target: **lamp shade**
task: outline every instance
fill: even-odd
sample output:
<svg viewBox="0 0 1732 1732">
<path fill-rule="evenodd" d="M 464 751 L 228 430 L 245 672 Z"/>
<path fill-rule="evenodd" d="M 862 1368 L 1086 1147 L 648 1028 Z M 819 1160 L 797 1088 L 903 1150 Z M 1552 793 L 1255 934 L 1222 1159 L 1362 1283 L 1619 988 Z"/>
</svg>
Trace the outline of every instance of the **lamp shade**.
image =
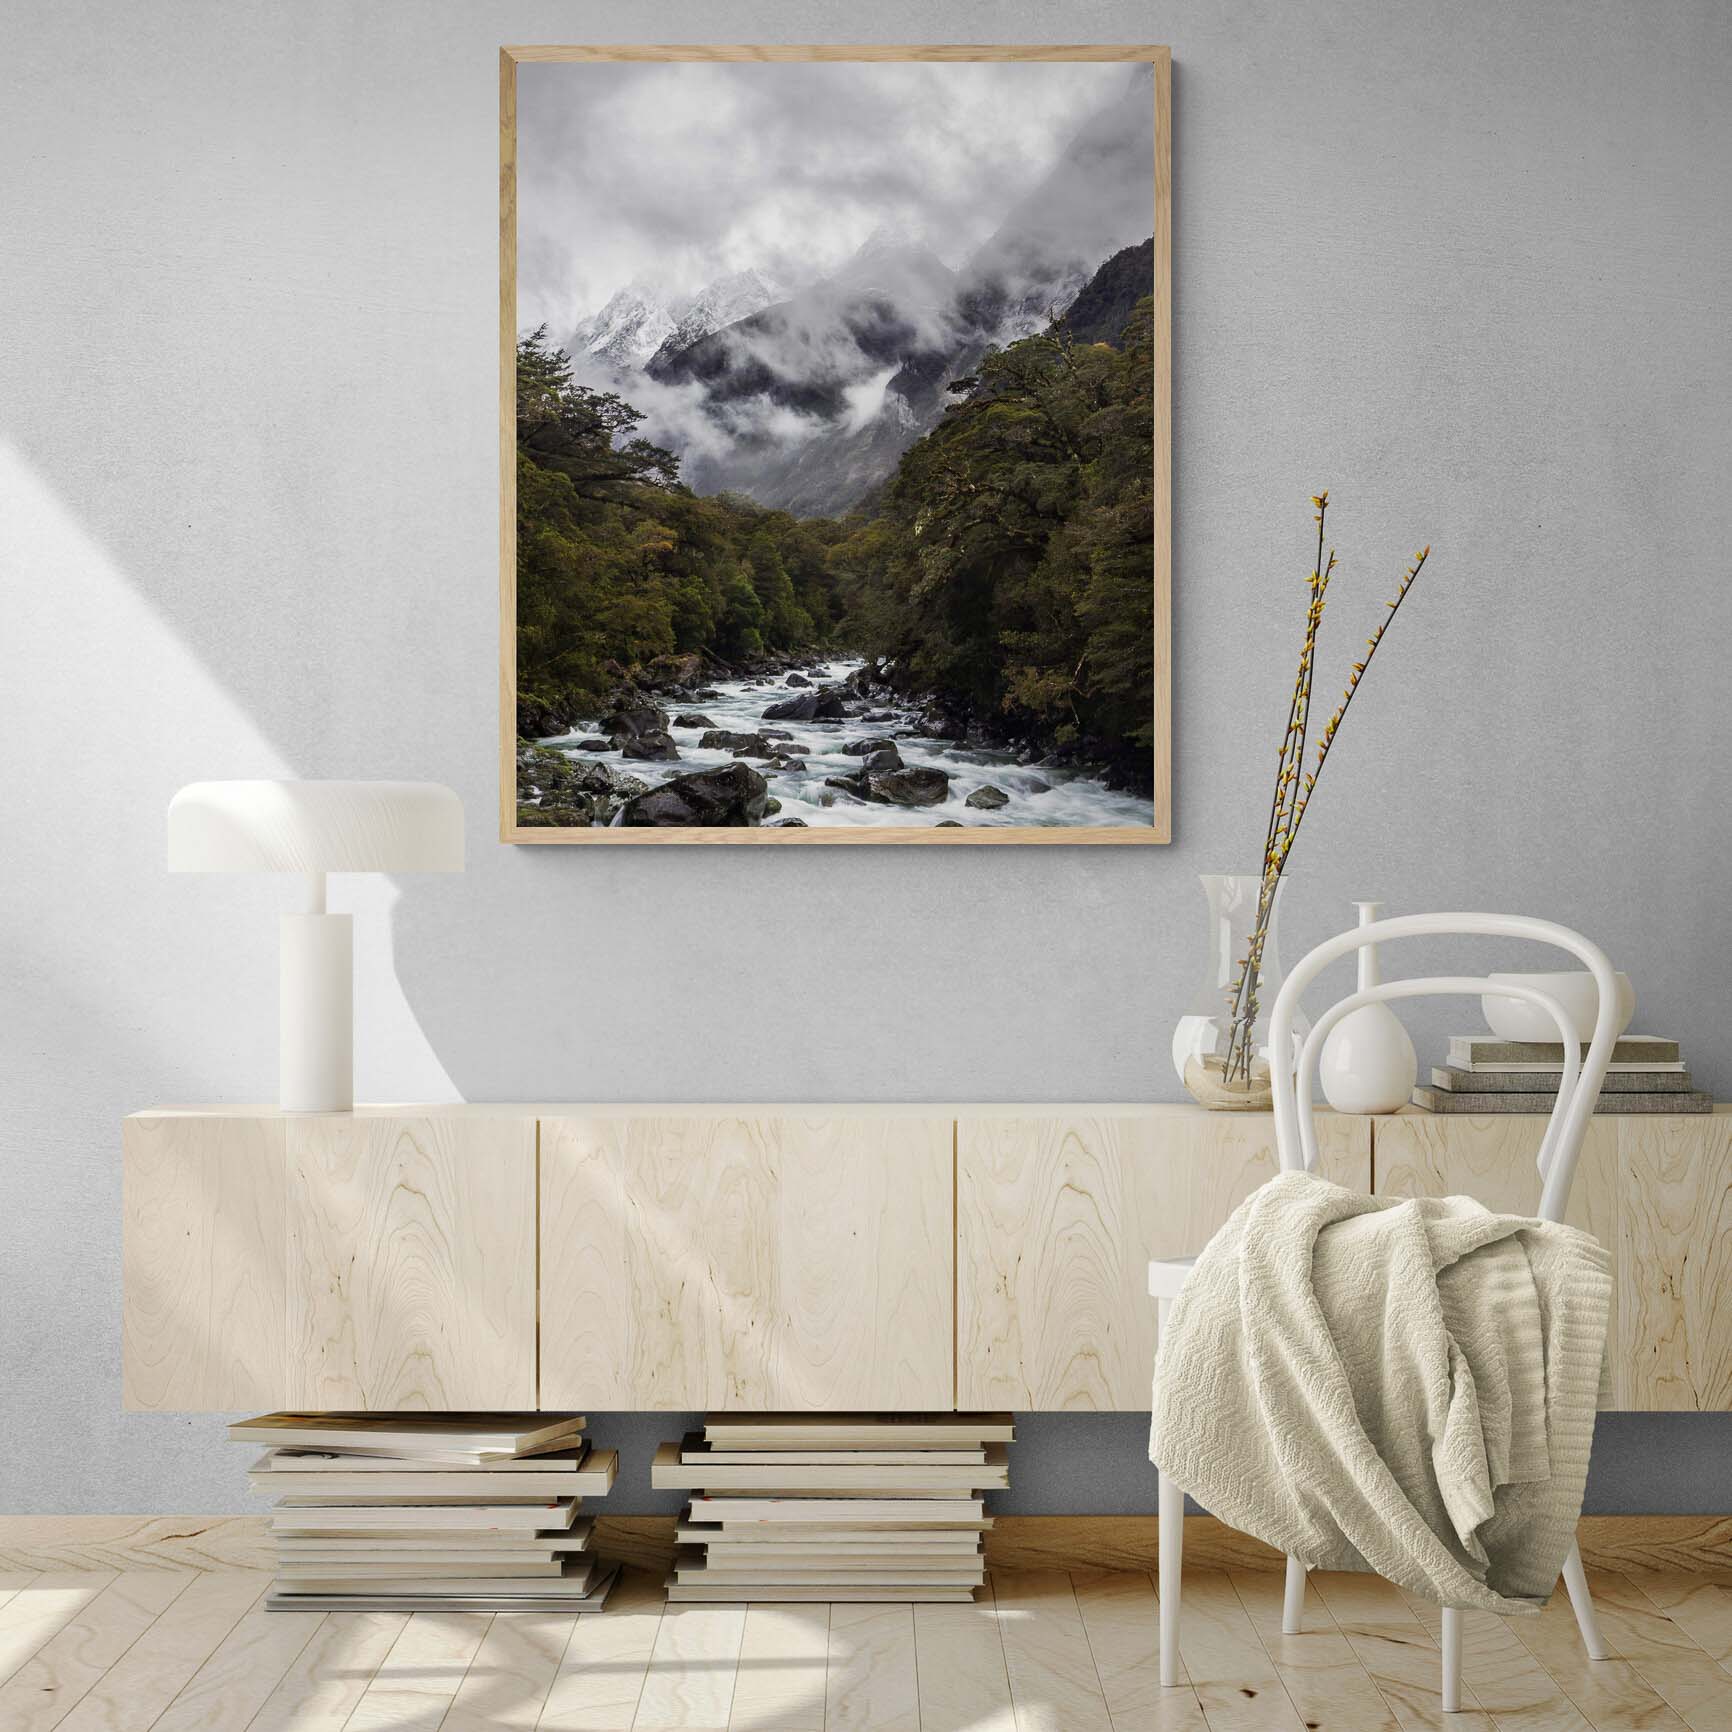
<svg viewBox="0 0 1732 1732">
<path fill-rule="evenodd" d="M 308 874 L 331 872 L 461 871 L 463 867 L 463 810 L 458 796 L 445 786 L 428 782 L 235 780 L 193 783 L 179 790 L 168 810 L 168 870 L 176 872 L 280 871 Z"/>
</svg>

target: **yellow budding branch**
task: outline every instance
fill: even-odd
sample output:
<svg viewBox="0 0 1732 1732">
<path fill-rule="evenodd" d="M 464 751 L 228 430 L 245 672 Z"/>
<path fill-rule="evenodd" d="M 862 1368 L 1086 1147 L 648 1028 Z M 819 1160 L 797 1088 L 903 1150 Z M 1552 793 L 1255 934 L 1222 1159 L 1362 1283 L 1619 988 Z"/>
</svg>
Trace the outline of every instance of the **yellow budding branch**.
<svg viewBox="0 0 1732 1732">
<path fill-rule="evenodd" d="M 1337 562 L 1335 550 L 1324 553 L 1328 490 L 1311 497 L 1317 531 L 1316 557 L 1307 579 L 1308 598 L 1304 632 L 1286 727 L 1279 745 L 1277 771 L 1266 830 L 1261 886 L 1254 926 L 1229 1000 L 1234 1010 L 1224 1068 L 1226 1080 L 1250 1083 L 1262 956 L 1280 880 L 1315 787 L 1342 722 L 1388 628 L 1430 555 L 1430 545 L 1414 554 L 1367 645 L 1365 658 L 1352 663 L 1341 701 L 1323 725 L 1316 741 L 1315 764 L 1302 774 L 1308 740 L 1316 639 L 1325 609 L 1327 589 Z"/>
</svg>

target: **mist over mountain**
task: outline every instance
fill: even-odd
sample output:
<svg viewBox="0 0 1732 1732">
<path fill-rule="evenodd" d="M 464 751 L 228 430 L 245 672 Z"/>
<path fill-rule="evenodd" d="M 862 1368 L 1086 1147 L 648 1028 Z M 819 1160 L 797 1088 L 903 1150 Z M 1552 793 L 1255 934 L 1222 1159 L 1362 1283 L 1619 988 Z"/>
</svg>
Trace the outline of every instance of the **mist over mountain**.
<svg viewBox="0 0 1732 1732">
<path fill-rule="evenodd" d="M 862 245 L 817 279 L 795 284 L 767 263 L 732 271 L 691 296 L 660 295 L 639 276 L 575 329 L 570 352 L 580 373 L 616 390 L 644 414 L 644 433 L 680 455 L 682 479 L 701 494 L 732 490 L 798 515 L 836 515 L 858 505 L 893 471 L 902 453 L 942 418 L 952 381 L 971 374 L 986 353 L 1040 330 L 1092 292 L 1085 340 L 1114 340 L 1130 307 L 1152 282 L 1150 251 L 1137 249 L 1153 224 L 1153 110 L 1148 75 L 1140 68 L 1098 85 L 1102 98 L 1035 175 L 1004 189 L 995 224 L 954 269 L 937 254 L 917 203 L 885 213 Z M 1110 263 L 1113 281 L 1096 289 L 1096 277 Z"/>
</svg>

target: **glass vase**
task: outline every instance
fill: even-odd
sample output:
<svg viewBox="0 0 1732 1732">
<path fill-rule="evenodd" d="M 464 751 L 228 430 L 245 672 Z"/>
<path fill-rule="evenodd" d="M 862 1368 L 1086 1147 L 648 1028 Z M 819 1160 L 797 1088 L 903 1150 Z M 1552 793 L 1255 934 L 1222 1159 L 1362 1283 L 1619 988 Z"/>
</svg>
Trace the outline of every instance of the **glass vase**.
<svg viewBox="0 0 1732 1732">
<path fill-rule="evenodd" d="M 1270 1110 L 1272 1101 L 1268 1024 L 1274 1000 L 1284 978 L 1279 959 L 1278 916 L 1285 880 L 1278 882 L 1266 922 L 1252 1003 L 1240 990 L 1242 968 L 1253 947 L 1262 881 L 1261 874 L 1202 874 L 1200 880 L 1207 902 L 1207 951 L 1203 977 L 1175 1031 L 1172 1052 L 1176 1072 L 1193 1099 L 1210 1110 Z M 1294 1022 L 1294 1044 L 1285 1061 L 1291 1067 L 1309 1026 L 1301 1017 Z"/>
</svg>

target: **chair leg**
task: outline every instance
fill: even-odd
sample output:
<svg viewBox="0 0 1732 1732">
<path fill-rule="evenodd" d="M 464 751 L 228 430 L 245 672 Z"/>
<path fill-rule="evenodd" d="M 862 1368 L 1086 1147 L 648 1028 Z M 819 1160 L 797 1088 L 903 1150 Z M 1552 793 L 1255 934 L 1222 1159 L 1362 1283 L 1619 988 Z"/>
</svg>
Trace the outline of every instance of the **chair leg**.
<svg viewBox="0 0 1732 1732">
<path fill-rule="evenodd" d="M 1304 1602 L 1307 1568 L 1298 1558 L 1289 1555 L 1286 1561 L 1286 1573 L 1282 1623 L 1282 1633 L 1287 1636 L 1302 1633 Z"/>
<path fill-rule="evenodd" d="M 1460 1609 L 1445 1606 L 1442 1610 L 1442 1710 L 1447 1713 L 1460 1712 L 1462 1647 L 1462 1613 Z"/>
<path fill-rule="evenodd" d="M 1579 1543 L 1573 1541 L 1563 1567 L 1563 1577 L 1586 1650 L 1591 1660 L 1602 1660 L 1610 1657 L 1599 1628 L 1579 1549 Z"/>
<path fill-rule="evenodd" d="M 1160 1681 L 1163 1686 L 1176 1686 L 1179 1682 L 1179 1639 L 1183 1543 L 1184 1493 L 1166 1472 L 1161 1472 L 1158 1487 L 1158 1548 L 1160 1648 Z"/>
</svg>

